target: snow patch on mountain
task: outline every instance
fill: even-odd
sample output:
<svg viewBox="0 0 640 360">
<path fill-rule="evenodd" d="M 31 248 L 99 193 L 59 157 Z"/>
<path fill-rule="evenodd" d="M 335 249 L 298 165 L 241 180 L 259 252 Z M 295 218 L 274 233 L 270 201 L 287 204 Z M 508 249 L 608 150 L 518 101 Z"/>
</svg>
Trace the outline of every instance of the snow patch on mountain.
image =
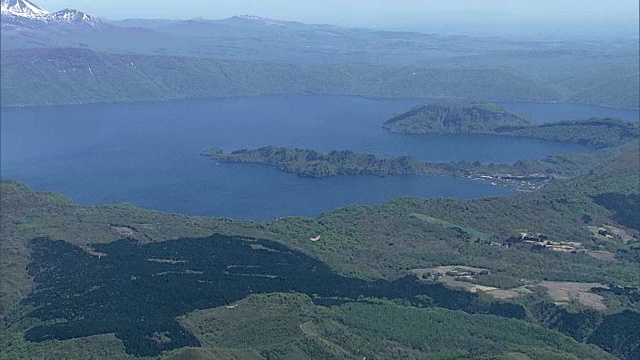
<svg viewBox="0 0 640 360">
<path fill-rule="evenodd" d="M 47 11 L 26 0 L 2 0 L 0 4 L 0 11 L 2 15 L 19 16 L 32 19 L 36 19 L 40 18 L 45 17 L 51 13 Z"/>
<path fill-rule="evenodd" d="M 73 9 L 65 9 L 60 11 L 53 13 L 49 15 L 50 20 L 58 22 L 63 22 L 71 24 L 79 24 L 83 23 L 95 27 L 101 25 L 103 22 L 83 12 Z"/>
<path fill-rule="evenodd" d="M 2 0 L 0 3 L 0 10 L 3 22 L 22 24 L 36 24 L 40 23 L 53 24 L 81 24 L 88 25 L 92 27 L 96 27 L 104 24 L 100 20 L 80 11 L 72 9 L 66 9 L 52 13 L 45 10 L 39 7 L 28 0 Z"/>
<path fill-rule="evenodd" d="M 232 18 L 230 19 L 234 20 L 238 20 L 247 22 L 258 23 L 265 25 L 271 25 L 284 26 L 286 22 L 266 18 L 250 15 L 239 15 Z"/>
</svg>

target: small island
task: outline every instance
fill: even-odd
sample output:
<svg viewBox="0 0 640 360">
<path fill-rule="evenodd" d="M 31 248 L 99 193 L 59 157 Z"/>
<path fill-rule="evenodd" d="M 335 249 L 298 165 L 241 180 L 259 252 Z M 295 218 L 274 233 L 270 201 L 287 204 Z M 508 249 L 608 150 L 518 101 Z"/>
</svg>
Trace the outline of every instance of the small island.
<svg viewBox="0 0 640 360">
<path fill-rule="evenodd" d="M 541 124 L 536 124 L 524 117 L 504 109 L 495 104 L 459 103 L 440 103 L 436 104 L 417 106 L 386 121 L 382 127 L 393 132 L 411 134 L 436 133 L 473 133 L 490 134 L 506 136 L 535 138 L 554 141 L 563 141 L 584 144 L 598 149 L 608 147 L 619 146 L 640 137 L 640 128 L 637 122 L 633 122 L 609 118 L 593 118 L 584 120 L 564 121 Z"/>
</svg>

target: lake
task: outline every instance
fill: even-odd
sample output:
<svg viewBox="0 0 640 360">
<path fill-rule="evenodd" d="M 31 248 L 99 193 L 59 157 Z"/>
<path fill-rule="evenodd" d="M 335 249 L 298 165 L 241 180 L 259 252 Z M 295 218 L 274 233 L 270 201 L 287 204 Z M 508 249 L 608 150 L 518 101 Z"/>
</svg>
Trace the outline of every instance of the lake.
<svg viewBox="0 0 640 360">
<path fill-rule="evenodd" d="M 513 162 L 526 159 L 540 159 L 553 154 L 591 150 L 585 146 L 540 140 L 479 135 L 458 135 L 444 134 L 412 135 L 392 134 L 380 127 L 386 119 L 419 103 L 414 100 L 388 100 L 335 96 L 268 96 L 245 98 L 47 107 L 16 109 L 1 109 L 1 173 L 3 178 L 19 180 L 37 189 L 61 192 L 81 204 L 129 203 L 146 208 L 192 215 L 220 216 L 261 221 L 287 215 L 313 216 L 325 211 L 352 204 L 374 204 L 399 196 L 474 198 L 512 193 L 511 189 L 481 181 L 440 176 L 344 176 L 324 178 L 306 178 L 281 172 L 270 166 L 243 164 L 220 164 L 198 155 L 202 150 L 220 148 L 226 151 L 270 145 L 313 149 L 323 151 L 346 149 L 384 156 L 409 155 L 427 161 L 478 160 L 482 162 Z M 554 105 L 566 112 L 566 104 L 527 104 L 530 113 L 539 105 L 546 116 L 541 122 L 557 118 L 553 113 Z M 571 104 L 576 114 L 584 114 L 596 108 L 599 116 L 609 111 L 615 114 L 618 110 Z M 624 113 L 632 117 L 634 110 Z"/>
</svg>

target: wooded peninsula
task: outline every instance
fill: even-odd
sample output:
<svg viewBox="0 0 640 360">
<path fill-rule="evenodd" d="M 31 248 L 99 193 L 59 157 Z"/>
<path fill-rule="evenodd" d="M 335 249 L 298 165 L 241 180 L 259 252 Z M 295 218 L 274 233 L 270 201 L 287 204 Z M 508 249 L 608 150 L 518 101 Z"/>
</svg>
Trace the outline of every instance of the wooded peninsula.
<svg viewBox="0 0 640 360">
<path fill-rule="evenodd" d="M 446 175 L 481 179 L 523 190 L 538 188 L 554 178 L 574 176 L 583 172 L 597 163 L 605 162 L 617 156 L 622 152 L 639 145 L 640 129 L 636 123 L 614 119 L 595 119 L 559 122 L 539 125 L 531 125 L 521 118 L 517 120 L 501 111 L 491 112 L 492 107 L 483 106 L 484 112 L 477 112 L 477 106 L 456 112 L 461 116 L 450 123 L 451 113 L 420 113 L 415 110 L 402 119 L 387 122 L 384 126 L 394 131 L 399 129 L 414 132 L 440 131 L 447 128 L 462 132 L 479 132 L 499 135 L 529 137 L 586 144 L 595 147 L 593 152 L 561 154 L 538 160 L 519 161 L 513 164 L 488 164 L 466 161 L 443 163 L 423 162 L 409 156 L 390 158 L 381 158 L 371 154 L 356 153 L 350 150 L 334 150 L 328 153 L 321 153 L 315 150 L 269 146 L 253 149 L 242 149 L 226 153 L 219 149 L 211 149 L 200 154 L 225 163 L 252 163 L 276 166 L 279 170 L 307 177 L 321 177 L 343 175 Z M 410 122 L 412 127 L 396 127 L 399 122 Z M 460 125 L 472 120 L 476 125 L 472 126 Z M 520 126 L 513 123 L 529 124 Z"/>
<path fill-rule="evenodd" d="M 640 136 L 640 129 L 637 123 L 609 118 L 594 118 L 583 120 L 565 121 L 541 124 L 536 124 L 527 118 L 504 109 L 494 104 L 481 104 L 471 103 L 450 102 L 417 106 L 386 121 L 382 127 L 393 132 L 410 134 L 431 133 L 475 133 L 492 134 L 505 136 L 524 137 L 556 141 L 564 141 L 583 144 L 598 148 L 617 146 L 625 143 Z"/>
</svg>

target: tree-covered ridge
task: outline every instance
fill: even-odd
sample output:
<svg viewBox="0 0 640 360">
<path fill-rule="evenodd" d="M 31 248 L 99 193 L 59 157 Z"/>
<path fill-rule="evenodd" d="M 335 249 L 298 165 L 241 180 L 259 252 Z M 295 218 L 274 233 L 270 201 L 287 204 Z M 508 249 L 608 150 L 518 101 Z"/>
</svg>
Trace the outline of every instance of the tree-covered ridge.
<svg viewBox="0 0 640 360">
<path fill-rule="evenodd" d="M 247 58 L 232 60 L 206 57 L 123 54 L 100 52 L 84 49 L 55 48 L 51 49 L 25 49 L 2 51 L 1 88 L 3 94 L 0 105 L 6 107 L 145 101 L 192 98 L 205 98 L 297 94 L 346 95 L 394 98 L 469 98 L 511 100 L 527 99 L 539 101 L 558 99 L 561 95 L 538 79 L 505 69 L 476 69 L 429 66 L 387 67 L 347 63 L 327 63 L 317 64 L 257 61 Z"/>
<path fill-rule="evenodd" d="M 384 122 L 383 127 L 393 132 L 406 133 L 441 133 L 445 132 L 466 133 L 482 133 L 509 136 L 537 138 L 554 141 L 565 141 L 589 145 L 598 148 L 617 146 L 640 138 L 640 128 L 637 122 L 608 118 L 594 118 L 583 120 L 565 121 L 542 124 L 536 124 L 527 119 L 492 104 L 476 104 L 464 106 L 436 104 L 438 105 L 421 105 L 396 116 Z"/>
<path fill-rule="evenodd" d="M 462 313 L 443 312 L 438 309 L 405 308 L 388 305 L 347 304 L 335 310 L 335 315 L 343 324 L 357 328 L 381 339 L 390 338 L 414 349 L 431 351 L 436 354 L 435 358 L 483 358 L 494 358 L 499 355 L 497 349 L 506 347 L 513 358 L 517 358 L 513 353 L 525 354 L 532 359 L 561 359 L 565 357 L 564 351 L 572 353 L 579 358 L 599 357 L 603 355 L 590 354 L 590 350 L 579 348 L 565 338 L 551 335 L 531 324 L 509 321 L 501 321 L 494 318 L 474 316 Z M 401 329 L 395 325 L 399 322 L 405 324 Z M 503 355 L 502 359 L 511 357 Z M 551 347 L 545 344 L 555 344 Z M 477 337 L 483 338 L 479 342 Z"/>
<path fill-rule="evenodd" d="M 640 128 L 639 123 L 609 118 L 593 118 L 591 119 L 548 123 L 535 126 L 509 127 L 495 128 L 493 133 L 504 135 L 537 138 L 555 141 L 566 141 L 584 144 L 598 148 L 608 147 L 620 145 L 634 140 L 640 138 Z"/>
<path fill-rule="evenodd" d="M 638 211 L 640 208 L 640 194 L 629 194 L 607 193 L 598 195 L 594 199 L 595 202 L 613 212 L 613 218 L 619 223 L 629 228 L 640 231 L 640 217 Z"/>
<path fill-rule="evenodd" d="M 349 150 L 339 151 L 335 150 L 325 154 L 309 149 L 293 149 L 270 146 L 250 150 L 245 149 L 237 150 L 227 154 L 217 149 L 206 151 L 201 154 L 221 162 L 240 163 L 257 163 L 277 166 L 280 170 L 304 176 L 317 177 L 340 175 L 355 175 L 359 174 L 378 175 L 420 174 L 432 172 L 437 169 L 430 169 L 423 163 L 408 156 L 396 158 L 379 158 L 374 155 L 357 153 Z"/>
<path fill-rule="evenodd" d="M 211 149 L 200 154 L 225 163 L 250 163 L 276 166 L 279 170 L 303 176 L 316 177 L 343 175 L 389 175 L 428 174 L 454 176 L 488 180 L 518 189 L 534 189 L 547 184 L 551 180 L 557 177 L 568 177 L 586 173 L 595 166 L 609 161 L 640 146 L 638 141 L 631 141 L 619 146 L 604 148 L 592 152 L 561 154 L 538 160 L 519 161 L 513 164 L 485 164 L 478 162 L 463 161 L 443 163 L 422 162 L 409 156 L 390 158 L 380 158 L 372 154 L 357 153 L 350 150 L 335 150 L 328 153 L 321 153 L 315 150 L 269 146 L 256 149 L 242 149 L 226 153 L 219 149 Z M 577 132 L 584 132 L 584 137 L 589 136 L 586 132 L 587 128 L 579 126 Z"/>
<path fill-rule="evenodd" d="M 436 163 L 422 162 L 409 156 L 405 156 L 394 158 L 380 158 L 372 154 L 366 154 L 358 153 L 348 150 L 339 151 L 335 150 L 328 153 L 322 153 L 308 149 L 294 149 L 269 146 L 251 150 L 243 149 L 227 153 L 215 148 L 201 154 L 223 163 L 244 163 L 263 164 L 275 166 L 282 171 L 309 177 L 321 177 L 343 175 L 422 175 L 426 174 L 454 176 L 488 180 L 518 189 L 529 189 L 536 188 L 545 184 L 555 177 L 558 172 L 565 172 L 574 173 L 575 169 L 570 167 L 562 168 L 558 166 L 540 166 L 541 161 L 535 162 L 520 163 L 516 166 L 511 164 L 486 164 L 464 161 L 449 163 Z M 593 155 L 599 159 L 603 154 Z"/>
<path fill-rule="evenodd" d="M 191 329 L 205 347 L 241 349 L 254 353 L 256 358 L 301 359 L 348 359 L 359 360 L 363 358 L 408 359 L 450 359 L 454 358 L 477 359 L 517 359 L 521 358 L 544 359 L 560 359 L 573 357 L 606 359 L 610 356 L 592 347 L 577 343 L 573 340 L 535 325 L 494 316 L 474 315 L 437 308 L 418 308 L 400 305 L 389 300 L 371 299 L 328 307 L 314 305 L 310 297 L 300 294 L 283 294 L 255 295 L 234 304 L 232 309 L 220 308 L 193 312 L 179 319 L 184 326 Z M 284 337 L 286 342 L 277 342 Z"/>
<path fill-rule="evenodd" d="M 328 261 L 347 273 L 360 272 L 364 267 L 375 266 L 375 270 L 363 276 L 383 276 L 408 269 L 457 264 L 489 268 L 517 279 L 535 278 L 559 281 L 569 281 L 615 283 L 624 278 L 627 285 L 637 284 L 637 261 L 634 257 L 633 243 L 625 245 L 619 240 L 603 242 L 593 237 L 587 226 L 611 223 L 611 213 L 594 203 L 592 197 L 604 193 L 632 194 L 640 192 L 638 181 L 640 166 L 636 147 L 594 168 L 587 174 L 572 179 L 555 181 L 540 191 L 505 197 L 465 201 L 442 199 L 397 199 L 378 207 L 356 206 L 324 214 L 316 219 L 293 217 L 280 219 L 267 224 L 269 230 L 283 234 L 297 234 L 295 243 L 312 251 L 320 257 L 327 252 L 333 253 Z M 524 231 L 545 233 L 549 238 L 583 243 L 587 248 L 612 252 L 618 261 L 604 262 L 584 253 L 534 251 L 524 242 L 511 247 L 495 246 L 469 241 L 452 230 L 414 218 L 410 214 L 423 214 L 493 235 L 493 242 L 501 242 Z M 305 239 L 322 234 L 322 247 L 312 245 Z M 607 266 L 606 272 L 594 269 Z"/>
<path fill-rule="evenodd" d="M 471 103 L 445 103 L 434 104 L 417 106 L 386 121 L 383 126 L 391 131 L 403 133 L 417 133 L 440 132 L 465 133 L 488 132 L 498 127 L 513 126 L 524 126 L 533 124 L 530 120 L 522 116 L 506 110 L 495 104 Z"/>
</svg>

